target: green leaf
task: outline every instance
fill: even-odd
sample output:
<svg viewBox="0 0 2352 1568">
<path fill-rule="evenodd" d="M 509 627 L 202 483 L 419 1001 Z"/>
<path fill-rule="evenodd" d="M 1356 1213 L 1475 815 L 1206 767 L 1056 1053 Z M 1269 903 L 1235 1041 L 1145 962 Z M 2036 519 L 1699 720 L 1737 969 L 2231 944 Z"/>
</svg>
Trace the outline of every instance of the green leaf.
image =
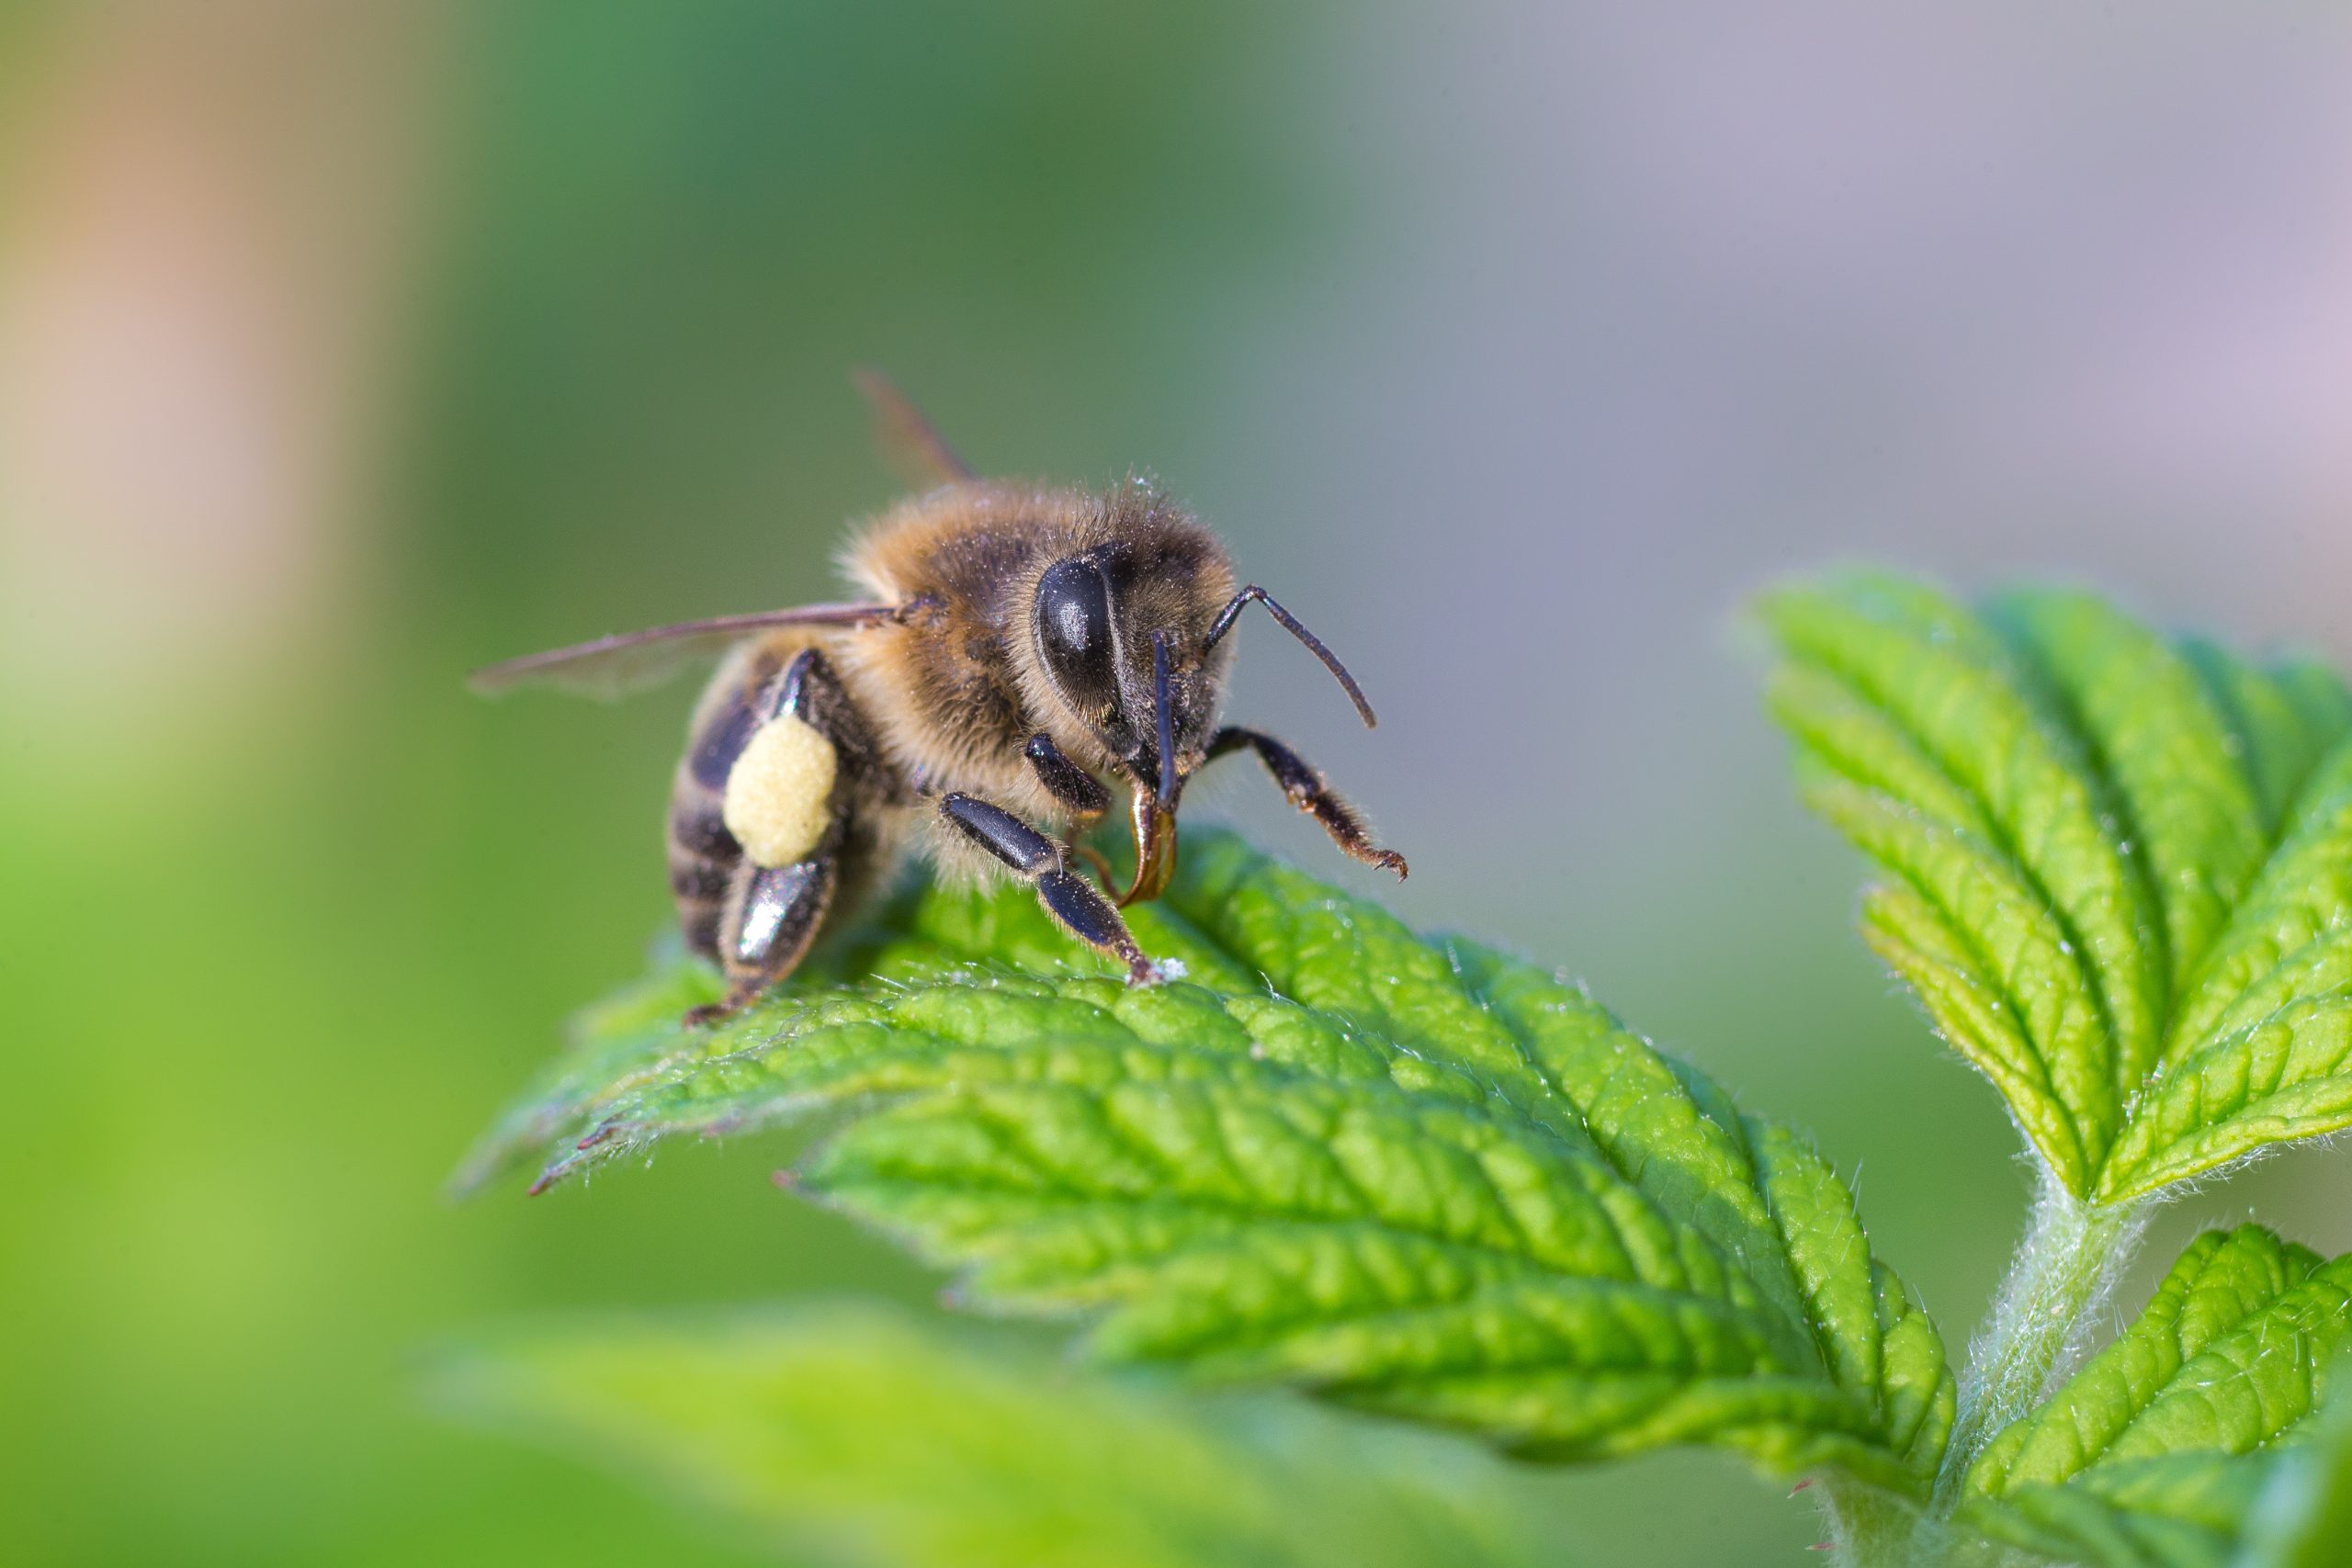
<svg viewBox="0 0 2352 1568">
<path fill-rule="evenodd" d="M 1887 874 L 1864 902 L 1865 939 L 1914 988 L 1944 1037 L 1995 1083 L 2035 1150 L 2068 1192 L 2098 1203 L 2125 1202 L 2278 1144 L 2352 1125 L 2352 696 L 2335 676 L 2305 662 L 2259 668 L 2203 641 L 2169 642 L 2090 596 L 2052 591 L 2008 593 L 1973 611 L 1915 582 L 1860 573 L 1777 593 L 1763 612 L 1782 659 L 1770 683 L 1774 711 L 1793 737 L 1805 798 Z"/>
<path fill-rule="evenodd" d="M 755 1520 L 777 1544 L 825 1562 L 913 1568 L 1089 1568 L 1114 1562 L 1141 1568 L 1531 1568 L 1557 1555 L 1538 1552 L 1497 1467 L 1464 1447 L 1263 1399 L 1191 1400 L 1134 1379 L 1113 1381 L 1002 1348 L 959 1343 L 879 1308 L 783 1312 L 717 1322 L 582 1326 L 525 1335 L 467 1353 L 442 1371 L 442 1393 L 459 1409 Z"/>
<path fill-rule="evenodd" d="M 1191 980 L 1132 990 L 1074 951 L 1022 892 L 924 891 L 890 911 L 879 935 L 717 1032 L 683 1033 L 655 1020 L 692 987 L 668 972 L 594 1018 L 537 1099 L 509 1117 L 469 1169 L 489 1170 L 561 1127 L 542 1186 L 669 1135 L 736 1133 L 829 1106 L 846 1122 L 801 1161 L 795 1184 L 961 1274 L 964 1298 L 997 1309 L 1083 1316 L 1096 1354 L 1183 1366 L 1213 1378 L 1298 1385 L 1349 1404 L 1476 1432 L 1517 1452 L 1563 1459 L 1710 1442 L 1781 1473 L 1830 1467 L 1907 1495 L 1924 1491 L 1950 1428 L 1953 1393 L 1939 1338 L 1866 1246 L 1848 1191 L 1820 1158 L 1784 1131 L 1742 1116 L 1714 1084 L 1650 1047 L 1572 985 L 1471 944 L 1425 942 L 1382 911 L 1270 861 L 1227 835 L 1201 834 L 1166 900 L 1134 911 L 1146 949 L 1180 961 Z"/>
<path fill-rule="evenodd" d="M 2352 1367 L 2340 1360 L 2330 1380 L 2331 1393 L 2319 1415 L 2310 1422 L 2309 1442 L 2283 1449 L 2253 1507 L 2243 1561 L 2246 1568 L 2336 1568 L 2352 1540 Z"/>
<path fill-rule="evenodd" d="M 2055 1562 L 2107 1568 L 2222 1568 L 2232 1561 L 2270 1477 L 2270 1456 L 2233 1457 L 2188 1453 L 2154 1460 L 2121 1461 L 2088 1472 L 2063 1485 L 2029 1483 L 1996 1500 L 1973 1500 L 1959 1515 L 1962 1526 L 1993 1541 Z"/>
<path fill-rule="evenodd" d="M 2352 1256 L 2330 1263 L 2254 1225 L 2201 1235 L 2180 1256 L 2139 1318 L 2039 1409 L 2007 1427 L 1980 1455 L 1966 1476 L 1960 1522 L 1996 1540 L 2061 1560 L 2111 1564 L 2201 1565 L 2226 1561 L 2251 1520 L 2278 1511 L 2258 1502 L 2275 1486 L 2278 1455 L 2326 1432 L 2340 1417 L 2317 1417 L 2332 1367 L 2352 1344 Z"/>
<path fill-rule="evenodd" d="M 2352 1257 L 2329 1263 L 2256 1225 L 2202 1235 L 2182 1253 L 2137 1321 L 2089 1361 L 2041 1408 L 1996 1437 L 1970 1471 L 1966 1485 L 1973 1494 L 2000 1495 L 2026 1483 L 2058 1483 L 2101 1463 L 2202 1450 L 2245 1453 L 2275 1438 L 2315 1408 L 2326 1368 L 2336 1351 L 2352 1343 Z"/>
</svg>

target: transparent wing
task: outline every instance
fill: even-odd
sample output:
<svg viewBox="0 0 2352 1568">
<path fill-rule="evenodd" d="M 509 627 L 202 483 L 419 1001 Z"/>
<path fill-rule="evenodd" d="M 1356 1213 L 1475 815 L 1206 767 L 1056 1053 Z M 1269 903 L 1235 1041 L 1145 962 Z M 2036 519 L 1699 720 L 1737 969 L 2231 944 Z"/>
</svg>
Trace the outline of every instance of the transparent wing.
<svg viewBox="0 0 2352 1568">
<path fill-rule="evenodd" d="M 476 671 L 467 679 L 470 688 L 481 695 L 500 695 L 523 686 L 542 685 L 606 701 L 656 684 L 695 662 L 715 659 L 745 636 L 763 629 L 797 626 L 854 626 L 893 619 L 900 613 L 899 605 L 874 604 L 821 604 L 714 618 L 612 636 L 589 642 L 525 656 Z"/>
<path fill-rule="evenodd" d="M 868 367 L 853 371 L 853 380 L 873 412 L 876 446 L 891 467 L 909 483 L 923 488 L 972 479 L 976 473 L 949 445 L 921 410 L 882 373 Z"/>
</svg>

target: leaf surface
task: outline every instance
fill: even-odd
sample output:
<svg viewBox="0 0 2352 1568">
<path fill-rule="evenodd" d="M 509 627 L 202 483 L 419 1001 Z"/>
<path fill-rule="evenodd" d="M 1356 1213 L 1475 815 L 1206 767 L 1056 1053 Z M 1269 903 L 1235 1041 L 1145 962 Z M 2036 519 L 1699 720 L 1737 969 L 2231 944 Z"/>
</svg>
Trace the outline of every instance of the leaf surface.
<svg viewBox="0 0 2352 1568">
<path fill-rule="evenodd" d="M 1079 1568 L 1114 1562 L 1148 1568 L 1531 1568 L 1557 1557 L 1536 1550 L 1499 1468 L 1462 1446 L 1255 1397 L 1190 1401 L 1145 1381 L 1108 1379 L 1003 1347 L 986 1348 L 928 1331 L 888 1309 L 839 1307 L 701 1322 L 586 1325 L 527 1333 L 468 1352 L 442 1370 L 441 1392 L 458 1409 L 754 1520 L 797 1560 L 907 1568 Z"/>
<path fill-rule="evenodd" d="M 2000 595 L 1973 609 L 1904 579 L 1857 573 L 1773 595 L 1763 613 L 1781 659 L 1770 680 L 1771 705 L 1794 742 L 1806 800 L 1876 863 L 1886 880 L 1864 900 L 1864 937 L 1913 988 L 1941 1034 L 1996 1085 L 2034 1149 L 2070 1193 L 2100 1203 L 2129 1201 L 2273 1145 L 2352 1125 L 2352 697 L 2335 676 L 2305 661 L 2258 666 L 2202 640 L 2169 641 L 2087 594 L 2039 591 Z"/>
<path fill-rule="evenodd" d="M 2309 1441 L 2282 1448 L 2254 1506 L 2240 1562 L 2246 1568 L 2330 1568 L 2343 1561 L 2347 1542 L 2352 1542 L 2352 1371 L 2341 1360 L 2331 1376 L 2331 1393 L 2319 1415 L 2310 1424 Z"/>
<path fill-rule="evenodd" d="M 542 1185 L 681 1133 L 717 1136 L 830 1108 L 840 1125 L 791 1174 L 796 1186 L 960 1273 L 963 1298 L 994 1309 L 1080 1315 L 1096 1353 L 1250 1382 L 1293 1384 L 1362 1408 L 1473 1431 L 1517 1452 L 1561 1459 L 1708 1442 L 1783 1473 L 1828 1467 L 1915 1495 L 1932 1473 L 1951 1420 L 1952 1386 L 1939 1337 L 1864 1240 L 1849 1190 L 1800 1139 L 1740 1112 L 1702 1074 L 1656 1051 L 1572 985 L 1470 943 L 1425 942 L 1385 914 L 1218 835 L 1201 835 L 1167 900 L 1134 911 L 1147 950 L 1182 962 L 1189 980 L 1131 990 L 1069 945 L 1022 892 L 923 891 L 888 911 L 882 931 L 717 1032 L 684 1034 L 660 1021 L 695 986 L 669 971 L 589 1019 L 572 1052 L 468 1167 L 487 1172 L 560 1129 Z"/>
</svg>

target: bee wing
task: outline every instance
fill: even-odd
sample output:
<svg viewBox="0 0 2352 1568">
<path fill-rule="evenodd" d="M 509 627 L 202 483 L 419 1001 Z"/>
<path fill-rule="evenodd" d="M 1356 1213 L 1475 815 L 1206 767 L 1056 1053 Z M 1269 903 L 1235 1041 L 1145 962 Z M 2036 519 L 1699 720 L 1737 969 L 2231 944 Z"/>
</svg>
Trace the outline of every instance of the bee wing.
<svg viewBox="0 0 2352 1568">
<path fill-rule="evenodd" d="M 904 480 L 923 488 L 973 479 L 977 474 L 947 443 L 921 410 L 880 371 L 868 367 L 853 370 L 852 379 L 867 402 L 874 417 L 875 440 L 884 457 Z"/>
<path fill-rule="evenodd" d="M 477 694 L 495 696 L 526 685 L 544 685 L 606 701 L 661 682 L 693 662 L 715 658 L 749 634 L 769 628 L 797 626 L 856 626 L 891 619 L 902 613 L 900 605 L 875 604 L 821 604 L 714 618 L 623 634 L 511 660 L 472 672 L 467 682 Z"/>
</svg>

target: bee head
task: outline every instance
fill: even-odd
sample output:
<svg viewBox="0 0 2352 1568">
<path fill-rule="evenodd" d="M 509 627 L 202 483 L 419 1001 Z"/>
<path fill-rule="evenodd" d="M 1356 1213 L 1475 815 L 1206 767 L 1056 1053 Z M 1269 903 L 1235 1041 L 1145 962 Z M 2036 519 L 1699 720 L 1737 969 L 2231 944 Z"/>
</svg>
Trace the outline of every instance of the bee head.
<svg viewBox="0 0 2352 1568">
<path fill-rule="evenodd" d="M 1138 795 L 1152 796 L 1162 812 L 1172 814 L 1182 780 L 1204 761 L 1230 649 L 1211 647 L 1208 638 L 1223 583 L 1207 584 L 1207 604 L 1192 562 L 1144 558 L 1137 547 L 1120 541 L 1051 563 L 1038 580 L 1031 615 L 1035 649 L 1045 683 L 1068 718 L 1082 731 L 1084 745 L 1065 747 L 1080 756 L 1090 752 L 1130 777 Z"/>
<path fill-rule="evenodd" d="M 1176 807 L 1184 780 L 1207 761 L 1231 650 L 1225 637 L 1247 604 L 1257 601 L 1332 671 L 1368 726 L 1375 719 L 1352 676 L 1319 640 L 1255 584 L 1234 591 L 1231 569 L 1214 543 L 1196 531 L 1164 530 L 1148 540 L 1115 540 L 1049 563 L 1036 581 L 1029 616 L 1035 671 L 1056 744 L 1080 761 L 1125 773 L 1131 782 L 1137 873 L 1121 903 L 1156 897 L 1174 873 Z"/>
</svg>

